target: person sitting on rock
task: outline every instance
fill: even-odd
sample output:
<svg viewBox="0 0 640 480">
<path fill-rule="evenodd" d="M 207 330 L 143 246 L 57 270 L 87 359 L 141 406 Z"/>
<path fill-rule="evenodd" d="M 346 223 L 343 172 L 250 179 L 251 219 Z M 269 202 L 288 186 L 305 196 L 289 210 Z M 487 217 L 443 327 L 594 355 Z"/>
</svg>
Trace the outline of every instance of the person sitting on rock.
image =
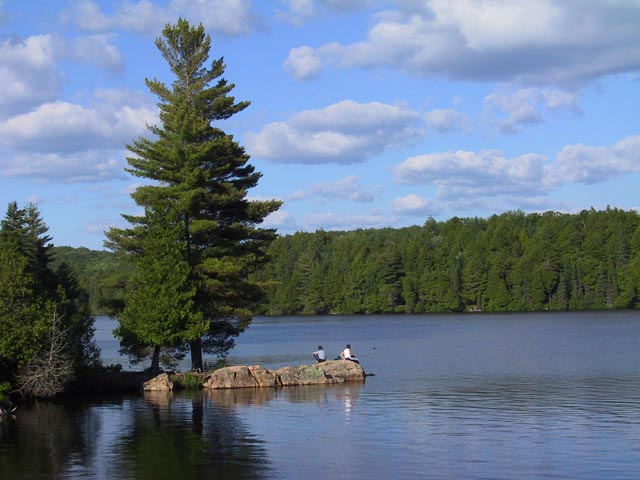
<svg viewBox="0 0 640 480">
<path fill-rule="evenodd" d="M 320 363 L 325 362 L 326 358 L 326 354 L 322 346 L 318 346 L 318 350 L 312 353 L 313 356 L 316 361 L 316 363 Z"/>
<path fill-rule="evenodd" d="M 345 349 L 340 353 L 340 359 L 344 360 L 348 360 L 356 363 L 359 364 L 359 360 L 354 356 L 351 350 L 351 345 L 347 344 Z"/>
</svg>

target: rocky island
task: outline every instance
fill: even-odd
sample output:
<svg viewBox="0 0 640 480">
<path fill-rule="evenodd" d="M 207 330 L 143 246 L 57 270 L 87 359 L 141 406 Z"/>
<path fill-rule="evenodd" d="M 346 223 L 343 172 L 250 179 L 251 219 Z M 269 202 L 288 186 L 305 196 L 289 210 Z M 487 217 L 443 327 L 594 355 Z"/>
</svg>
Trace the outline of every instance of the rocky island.
<svg viewBox="0 0 640 480">
<path fill-rule="evenodd" d="M 282 367 L 276 370 L 269 370 L 258 365 L 252 366 L 234 366 L 218 369 L 205 376 L 203 380 L 203 388 L 210 389 L 222 389 L 276 387 L 282 387 L 308 385 L 333 384 L 347 382 L 365 382 L 365 372 L 359 364 L 349 361 L 337 360 L 307 365 Z M 173 390 L 173 383 L 167 374 L 163 373 L 144 383 L 143 388 L 146 391 Z"/>
</svg>

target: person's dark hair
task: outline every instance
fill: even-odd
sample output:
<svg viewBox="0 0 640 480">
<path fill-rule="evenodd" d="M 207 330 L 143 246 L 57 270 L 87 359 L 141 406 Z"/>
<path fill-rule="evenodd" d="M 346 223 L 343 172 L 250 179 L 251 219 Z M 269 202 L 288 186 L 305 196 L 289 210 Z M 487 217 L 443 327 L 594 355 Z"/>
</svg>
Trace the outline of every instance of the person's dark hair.
<svg viewBox="0 0 640 480">
<path fill-rule="evenodd" d="M 324 348 L 322 346 L 318 346 L 318 349 L 321 350 Z"/>
<path fill-rule="evenodd" d="M 352 345 L 348 344 L 347 343 L 346 348 L 351 348 L 351 346 Z"/>
</svg>

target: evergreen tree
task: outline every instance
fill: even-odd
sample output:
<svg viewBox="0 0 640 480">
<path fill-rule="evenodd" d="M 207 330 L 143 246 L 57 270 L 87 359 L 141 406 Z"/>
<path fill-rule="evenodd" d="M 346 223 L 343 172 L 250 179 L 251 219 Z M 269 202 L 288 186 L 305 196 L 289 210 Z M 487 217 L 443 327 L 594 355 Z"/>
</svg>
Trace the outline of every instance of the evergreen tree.
<svg viewBox="0 0 640 480">
<path fill-rule="evenodd" d="M 0 363 L 10 366 L 12 378 L 20 370 L 24 379 L 24 372 L 32 372 L 51 344 L 51 332 L 56 331 L 56 346 L 63 346 L 65 350 L 64 357 L 69 359 L 68 367 L 74 369 L 86 364 L 98 362 L 99 356 L 93 340 L 93 318 L 89 310 L 88 296 L 78 285 L 74 275 L 63 263 L 55 273 L 51 267 L 51 237 L 47 235 L 48 229 L 35 205 L 30 204 L 25 208 L 19 208 L 16 202 L 11 202 L 0 227 L 0 332 Z"/>
<path fill-rule="evenodd" d="M 153 211 L 161 201 L 170 201 L 179 214 L 182 231 L 183 258 L 189 269 L 189 278 L 196 290 L 193 310 L 208 323 L 207 334 L 189 338 L 193 368 L 203 368 L 202 351 L 224 354 L 232 344 L 233 337 L 241 332 L 251 320 L 251 307 L 260 297 L 260 288 L 247 278 L 263 261 L 267 246 L 275 237 L 275 231 L 256 227 L 266 216 L 279 208 L 279 201 L 249 201 L 246 197 L 249 189 L 256 186 L 261 175 L 248 163 L 249 157 L 241 146 L 213 123 L 224 120 L 245 109 L 249 102 L 236 102 L 230 92 L 235 87 L 223 78 L 225 67 L 222 57 L 207 65 L 211 42 L 202 25 L 193 28 L 186 20 L 179 19 L 176 25 L 167 25 L 156 44 L 176 78 L 170 88 L 157 79 L 146 81 L 147 86 L 160 100 L 160 125 L 149 127 L 155 139 L 139 138 L 126 147 L 135 155 L 128 159 L 130 174 L 150 180 L 152 184 L 139 187 L 132 195 L 137 204 Z M 132 252 L 140 251 L 140 241 L 144 217 L 124 216 L 134 226 L 129 229 L 110 229 L 107 246 Z"/>
<path fill-rule="evenodd" d="M 159 369 L 161 347 L 177 347 L 189 340 L 204 335 L 208 327 L 202 320 L 202 315 L 194 310 L 195 288 L 190 280 L 190 269 L 184 258 L 184 242 L 181 238 L 182 229 L 177 215 L 169 208 L 160 209 L 156 211 L 149 210 L 146 216 L 147 222 L 140 244 L 141 252 L 134 257 L 135 268 L 125 300 L 125 306 L 120 316 L 120 324 L 114 333 L 123 340 L 124 351 L 131 356 L 136 357 L 141 347 L 153 346 L 152 372 Z"/>
</svg>

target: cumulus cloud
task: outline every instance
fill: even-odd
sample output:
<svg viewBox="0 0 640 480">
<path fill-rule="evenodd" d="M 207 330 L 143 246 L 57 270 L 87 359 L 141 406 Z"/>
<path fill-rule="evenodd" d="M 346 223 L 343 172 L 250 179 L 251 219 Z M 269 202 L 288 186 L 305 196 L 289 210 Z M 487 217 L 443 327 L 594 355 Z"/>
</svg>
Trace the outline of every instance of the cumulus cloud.
<svg viewBox="0 0 640 480">
<path fill-rule="evenodd" d="M 56 99 L 62 90 L 62 75 L 57 62 L 63 59 L 69 59 L 78 62 L 95 66 L 114 72 L 121 71 L 124 64 L 122 56 L 115 46 L 111 44 L 112 37 L 107 35 L 93 35 L 66 40 L 56 35 L 47 34 L 28 37 L 23 39 L 11 38 L 0 42 L 0 118 L 29 112 L 38 106 Z"/>
<path fill-rule="evenodd" d="M 468 209 L 482 204 L 493 210 L 500 210 L 500 203 L 495 203 L 500 198 L 516 208 L 536 209 L 551 208 L 565 208 L 563 204 L 555 203 L 547 197 L 548 193 L 566 184 L 575 183 L 596 184 L 624 174 L 640 173 L 640 135 L 631 135 L 610 146 L 570 145 L 563 147 L 555 158 L 551 159 L 532 153 L 509 158 L 497 150 L 440 152 L 411 157 L 397 165 L 393 170 L 394 181 L 400 184 L 437 186 L 436 199 L 458 209 Z M 414 195 L 395 200 L 391 207 L 395 213 L 401 214 L 430 207 L 426 200 Z"/>
<path fill-rule="evenodd" d="M 65 183 L 96 182 L 120 178 L 124 178 L 123 160 L 125 153 L 121 151 L 97 151 L 93 150 L 68 154 L 52 153 L 21 153 L 14 155 L 7 159 L 0 160 L 4 177 L 20 177 L 33 179 L 44 183 L 52 181 Z"/>
<path fill-rule="evenodd" d="M 87 149 L 98 149 L 121 148 L 124 143 L 132 140 L 137 135 L 146 131 L 146 124 L 155 122 L 157 115 L 157 108 L 148 105 L 131 103 L 127 104 L 100 102 L 99 100 L 109 99 L 113 102 L 124 93 L 100 91 L 97 94 L 98 103 L 89 106 L 85 106 L 62 101 L 43 104 L 31 112 L 15 116 L 0 122 L 0 144 L 13 150 L 18 151 L 61 153 L 75 152 Z"/>
<path fill-rule="evenodd" d="M 434 129 L 441 133 L 452 132 L 468 132 L 472 130 L 472 123 L 468 116 L 453 109 L 436 109 L 425 114 L 424 118 L 425 124 L 429 127 Z"/>
<path fill-rule="evenodd" d="M 386 68 L 398 69 L 420 76 L 436 76 L 461 80 L 518 82 L 524 84 L 576 84 L 607 75 L 637 70 L 640 66 L 640 8 L 636 2 L 577 2 L 573 0 L 542 0 L 534 2 L 523 0 L 507 2 L 500 0 L 432 0 L 423 2 L 403 2 L 403 8 L 381 15 L 363 40 L 350 44 L 328 43 L 308 53 L 302 58 L 290 54 L 288 61 L 290 72 L 305 71 L 296 67 L 296 62 L 315 55 L 318 61 L 314 74 L 324 65 L 343 67 Z"/>
<path fill-rule="evenodd" d="M 280 209 L 270 214 L 266 217 L 260 227 L 267 228 L 274 228 L 287 231 L 295 231 L 298 227 L 293 215 L 289 212 Z"/>
<path fill-rule="evenodd" d="M 22 40 L 16 39 L 3 40 L 0 45 L 0 115 L 11 115 L 24 112 L 43 102 L 49 101 L 56 97 L 61 89 L 61 78 L 56 69 L 56 55 L 53 37 L 49 35 L 37 35 Z"/>
<path fill-rule="evenodd" d="M 131 92 L 116 90 L 97 90 L 88 106 L 62 101 L 45 103 L 27 113 L 20 114 L 0 121 L 0 146 L 4 149 L 0 165 L 5 176 L 31 178 L 39 181 L 86 182 L 95 182 L 123 177 L 124 144 L 131 141 L 139 134 L 147 134 L 146 125 L 157 121 L 157 106 L 146 103 L 145 99 Z"/>
<path fill-rule="evenodd" d="M 391 203 L 391 210 L 398 215 L 421 216 L 421 217 L 433 215 L 437 215 L 442 210 L 440 202 L 435 201 L 431 199 L 426 199 L 415 194 L 410 194 L 406 196 L 397 198 Z"/>
<path fill-rule="evenodd" d="M 517 89 L 505 88 L 484 98 L 485 110 L 489 113 L 498 115 L 497 126 L 502 133 L 518 133 L 526 124 L 535 124 L 544 122 L 547 114 L 566 112 L 579 113 L 578 94 L 555 88 L 548 88 L 531 87 Z"/>
<path fill-rule="evenodd" d="M 550 172 L 551 177 L 555 183 L 566 182 L 594 184 L 601 182 L 620 175 L 640 172 L 640 135 L 632 135 L 623 139 L 612 146 L 592 146 L 580 144 L 564 146 Z"/>
<path fill-rule="evenodd" d="M 376 102 L 360 103 L 346 100 L 322 109 L 301 111 L 286 122 L 277 122 L 266 125 L 260 132 L 246 134 L 248 149 L 252 155 L 285 163 L 299 163 L 316 164 L 329 163 L 348 164 L 361 162 L 380 153 L 389 146 L 406 142 L 415 139 L 424 134 L 419 115 L 407 107 Z"/>
<path fill-rule="evenodd" d="M 370 189 L 365 189 L 361 186 L 359 178 L 355 176 L 349 176 L 332 183 L 317 183 L 306 189 L 300 189 L 288 196 L 287 201 L 305 200 L 311 198 L 317 198 L 322 202 L 334 200 L 350 200 L 360 202 L 372 202 L 375 198 L 375 193 L 379 190 L 378 188 Z"/>
<path fill-rule="evenodd" d="M 319 57 L 314 49 L 308 46 L 301 46 L 290 51 L 289 55 L 284 64 L 285 69 L 298 80 L 307 80 L 311 79 L 317 75 L 321 68 L 321 65 Z"/>
<path fill-rule="evenodd" d="M 79 37 L 68 43 L 63 46 L 63 50 L 68 57 L 85 64 L 93 65 L 103 69 L 118 73 L 124 69 L 124 60 L 119 50 L 110 41 L 114 38 L 113 35 L 91 35 L 89 36 Z"/>
<path fill-rule="evenodd" d="M 117 29 L 157 35 L 167 23 L 175 22 L 178 17 L 188 18 L 191 22 L 200 23 L 208 30 L 218 33 L 231 36 L 248 34 L 261 23 L 258 17 L 252 10 L 250 0 L 172 0 L 164 7 L 148 0 L 118 2 L 115 12 L 111 15 L 105 14 L 98 3 L 93 0 L 83 0 L 78 2 L 62 16 L 65 20 L 86 31 L 101 32 Z"/>
<path fill-rule="evenodd" d="M 507 158 L 499 150 L 485 150 L 478 152 L 464 151 L 442 152 L 411 157 L 394 168 L 394 181 L 403 184 L 432 184 L 438 186 L 438 196 L 451 197 L 459 195 L 470 196 L 486 196 L 515 193 L 538 193 L 540 189 L 548 189 L 545 164 L 546 158 L 540 155 L 528 154 L 513 158 Z"/>
</svg>

